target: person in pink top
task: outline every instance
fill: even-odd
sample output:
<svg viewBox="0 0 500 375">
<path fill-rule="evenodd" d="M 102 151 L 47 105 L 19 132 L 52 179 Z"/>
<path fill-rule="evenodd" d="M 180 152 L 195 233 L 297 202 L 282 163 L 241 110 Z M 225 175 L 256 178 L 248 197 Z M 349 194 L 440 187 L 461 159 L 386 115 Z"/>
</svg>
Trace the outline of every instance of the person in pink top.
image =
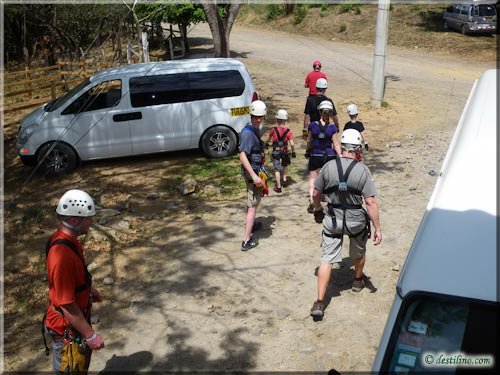
<svg viewBox="0 0 500 375">
<path fill-rule="evenodd" d="M 328 79 L 325 73 L 321 72 L 321 62 L 319 61 L 314 61 L 313 64 L 313 71 L 312 71 L 306 75 L 304 87 L 309 89 L 309 95 L 317 95 L 316 85 L 316 81 L 320 78 Z"/>
</svg>

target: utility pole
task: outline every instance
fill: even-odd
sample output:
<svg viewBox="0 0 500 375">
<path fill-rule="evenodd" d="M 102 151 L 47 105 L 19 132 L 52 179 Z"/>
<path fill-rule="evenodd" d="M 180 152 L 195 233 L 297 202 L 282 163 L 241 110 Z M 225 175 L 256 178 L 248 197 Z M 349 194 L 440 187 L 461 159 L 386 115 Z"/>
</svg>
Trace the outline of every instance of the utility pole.
<svg viewBox="0 0 500 375">
<path fill-rule="evenodd" d="M 372 82 L 372 86 L 371 101 L 372 107 L 380 108 L 383 100 L 385 86 L 385 63 L 387 51 L 387 40 L 389 21 L 390 0 L 379 0 L 378 4 L 378 8 L 376 28 L 376 35 Z"/>
</svg>

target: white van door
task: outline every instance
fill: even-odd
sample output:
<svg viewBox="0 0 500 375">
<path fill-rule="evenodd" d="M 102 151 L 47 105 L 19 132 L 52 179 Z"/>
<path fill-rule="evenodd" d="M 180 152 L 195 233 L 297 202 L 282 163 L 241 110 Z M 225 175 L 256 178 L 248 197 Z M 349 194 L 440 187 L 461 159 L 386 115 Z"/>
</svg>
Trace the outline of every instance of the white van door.
<svg viewBox="0 0 500 375">
<path fill-rule="evenodd" d="M 141 119 L 137 121 L 131 121 L 130 126 L 133 154 L 139 154 L 175 150 L 189 148 L 190 144 L 192 127 L 191 120 L 191 108 L 189 88 L 187 80 L 187 74 L 171 74 L 135 77 L 129 79 L 131 110 L 141 114 Z"/>
<path fill-rule="evenodd" d="M 116 79 L 99 83 L 81 95 L 62 111 L 62 115 L 69 118 L 68 126 L 79 136 L 74 145 L 82 160 L 123 156 L 131 154 L 132 148 L 128 121 L 119 120 L 128 107 L 127 103 L 122 98 L 122 84 L 121 80 Z"/>
</svg>

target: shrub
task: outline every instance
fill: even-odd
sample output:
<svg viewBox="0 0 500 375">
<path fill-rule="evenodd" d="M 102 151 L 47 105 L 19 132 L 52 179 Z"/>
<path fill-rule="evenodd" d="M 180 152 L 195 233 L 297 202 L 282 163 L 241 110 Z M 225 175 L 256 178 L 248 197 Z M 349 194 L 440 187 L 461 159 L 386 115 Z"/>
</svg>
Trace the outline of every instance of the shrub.
<svg viewBox="0 0 500 375">
<path fill-rule="evenodd" d="M 268 6 L 267 4 L 265 18 L 267 21 L 271 21 L 284 14 L 284 10 L 283 6 L 274 4 L 269 4 Z"/>
<path fill-rule="evenodd" d="M 293 13 L 294 15 L 294 23 L 297 24 L 301 23 L 305 17 L 307 13 L 307 6 L 302 4 L 296 6 Z"/>
<path fill-rule="evenodd" d="M 357 15 L 361 14 L 361 9 L 360 4 L 341 4 L 339 8 L 339 13 L 341 14 L 349 12 L 352 12 L 356 14 Z"/>
<path fill-rule="evenodd" d="M 340 23 L 339 29 L 339 33 L 341 33 L 345 32 L 347 28 L 345 24 L 343 22 L 341 25 Z"/>
</svg>

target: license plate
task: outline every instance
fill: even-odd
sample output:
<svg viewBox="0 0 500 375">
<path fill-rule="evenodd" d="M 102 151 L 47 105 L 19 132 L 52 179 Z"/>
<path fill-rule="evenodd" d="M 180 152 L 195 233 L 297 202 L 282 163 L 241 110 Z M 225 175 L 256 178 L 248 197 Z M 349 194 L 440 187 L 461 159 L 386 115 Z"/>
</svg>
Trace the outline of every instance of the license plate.
<svg viewBox="0 0 500 375">
<path fill-rule="evenodd" d="M 235 117 L 236 116 L 240 116 L 249 115 L 249 106 L 244 106 L 246 107 L 231 108 L 231 116 Z"/>
</svg>

